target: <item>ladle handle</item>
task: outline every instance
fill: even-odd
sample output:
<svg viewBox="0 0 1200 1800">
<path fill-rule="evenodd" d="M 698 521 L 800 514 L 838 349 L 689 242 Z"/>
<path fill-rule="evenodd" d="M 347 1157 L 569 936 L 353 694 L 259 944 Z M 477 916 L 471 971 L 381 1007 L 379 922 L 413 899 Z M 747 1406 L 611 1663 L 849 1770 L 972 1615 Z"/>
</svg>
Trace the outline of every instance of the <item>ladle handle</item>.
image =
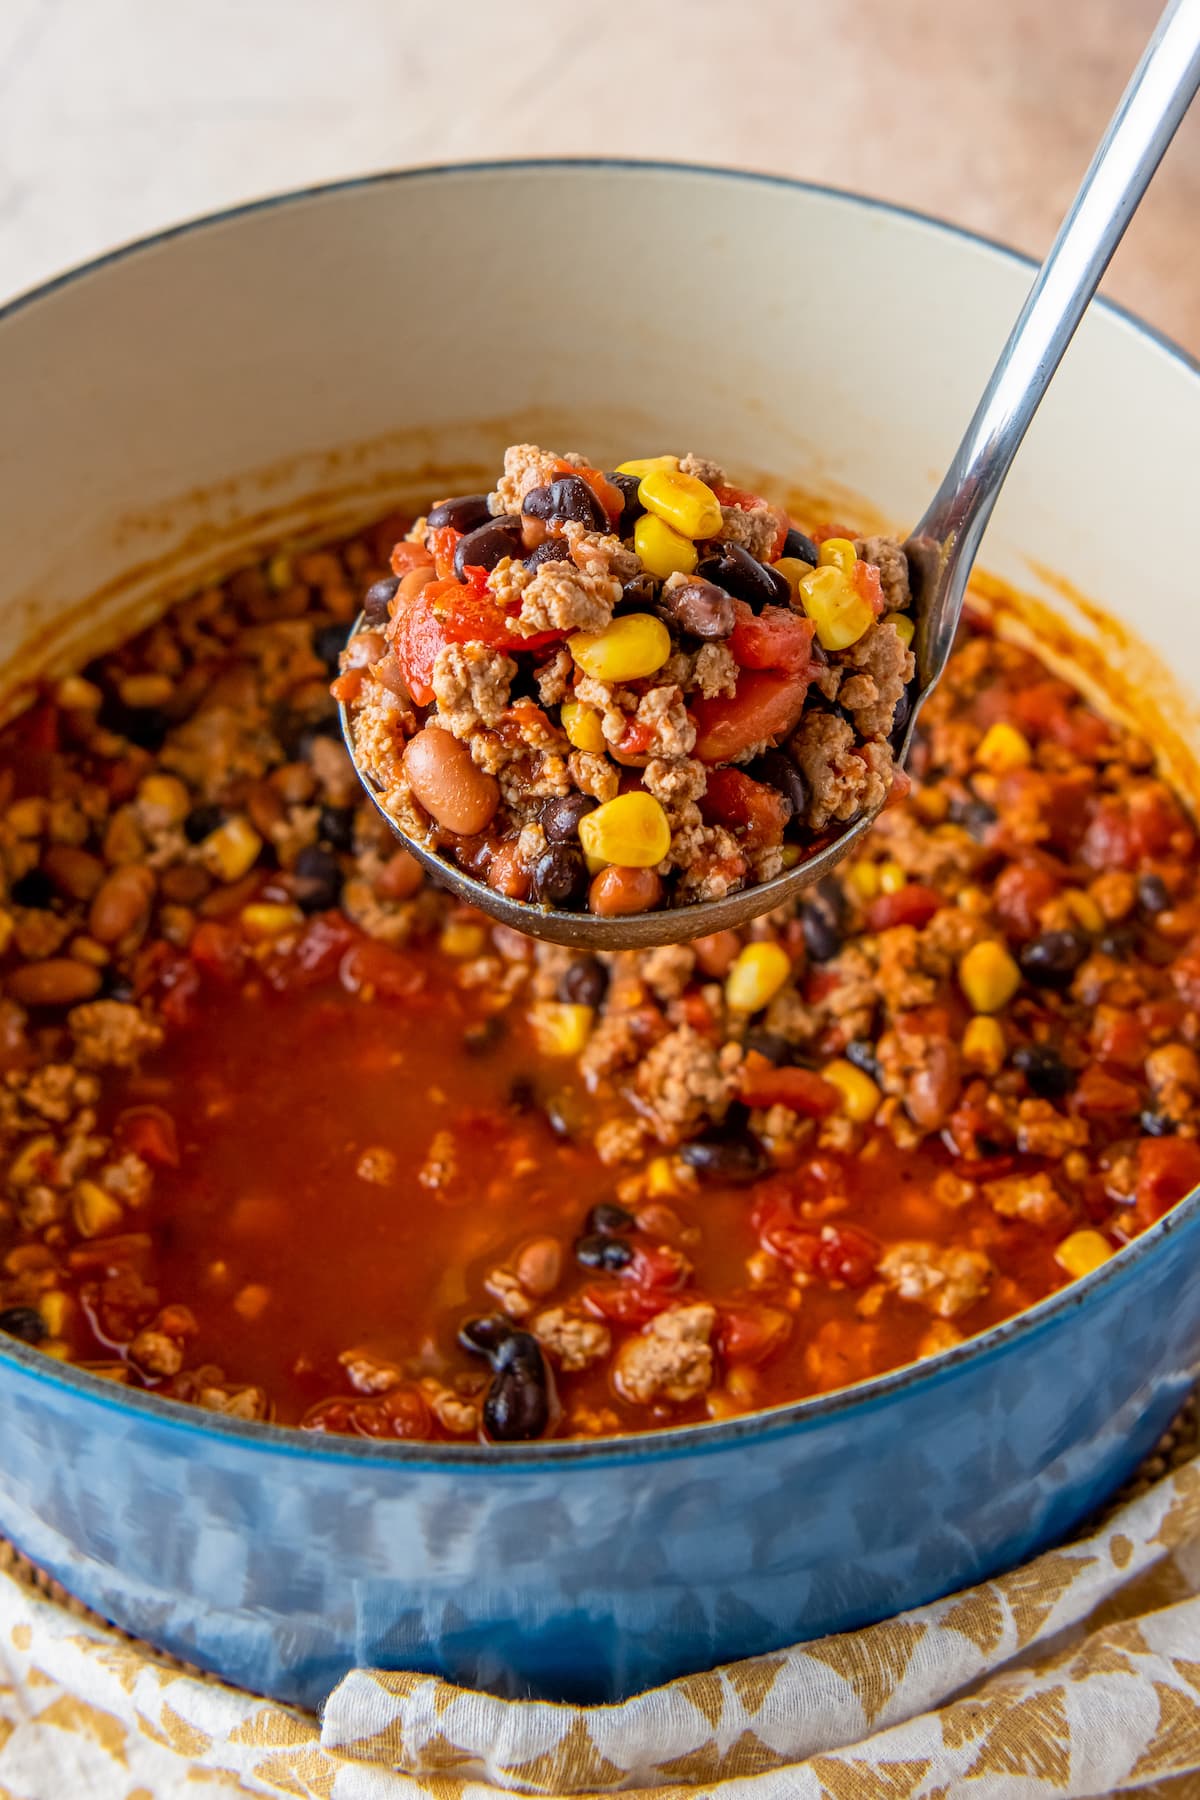
<svg viewBox="0 0 1200 1800">
<path fill-rule="evenodd" d="M 928 664 L 939 671 L 953 639 L 963 586 L 1001 486 L 1049 382 L 1151 178 L 1200 85 L 1200 0 L 1170 0 L 1137 66 L 1011 332 L 984 393 L 937 492 L 913 536 L 938 546 L 946 588 L 957 588 L 943 618 L 935 622 L 927 646 Z M 964 582 L 947 581 L 949 560 L 962 564 Z"/>
</svg>

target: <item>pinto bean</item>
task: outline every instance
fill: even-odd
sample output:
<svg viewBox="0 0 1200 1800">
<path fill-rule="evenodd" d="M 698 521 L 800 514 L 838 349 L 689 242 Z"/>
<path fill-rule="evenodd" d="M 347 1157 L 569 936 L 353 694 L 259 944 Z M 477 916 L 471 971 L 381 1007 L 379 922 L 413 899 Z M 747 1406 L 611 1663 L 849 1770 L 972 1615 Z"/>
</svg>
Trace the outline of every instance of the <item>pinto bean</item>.
<svg viewBox="0 0 1200 1800">
<path fill-rule="evenodd" d="M 56 890 L 70 899 L 81 901 L 91 899 L 105 877 L 105 866 L 99 857 L 77 847 L 69 845 L 52 845 L 45 851 L 42 861 L 42 869 Z"/>
<path fill-rule="evenodd" d="M 142 864 L 127 864 L 111 872 L 95 894 L 89 913 L 89 933 L 103 944 L 114 944 L 146 923 L 155 889 L 155 880 L 151 871 Z"/>
<path fill-rule="evenodd" d="M 488 862 L 486 877 L 488 885 L 509 898 L 520 900 L 528 898 L 532 884 L 530 873 L 521 861 L 516 842 L 501 843 Z"/>
<path fill-rule="evenodd" d="M 501 797 L 498 782 L 475 765 L 466 746 L 443 728 L 428 724 L 407 744 L 403 764 L 417 800 L 441 828 L 460 836 L 472 836 L 482 832 L 495 814 Z"/>
<path fill-rule="evenodd" d="M 702 579 L 695 579 L 663 592 L 658 603 L 658 610 L 667 622 L 681 632 L 706 640 L 725 639 L 732 632 L 735 621 L 733 602 L 729 594 L 712 582 Z"/>
<path fill-rule="evenodd" d="M 383 898 L 400 901 L 412 897 L 421 887 L 425 879 L 423 867 L 407 850 L 399 849 L 392 854 L 375 879 L 374 885 L 377 893 Z"/>
<path fill-rule="evenodd" d="M 514 1258 L 513 1269 L 522 1288 L 530 1295 L 541 1298 L 550 1294 L 558 1284 L 562 1268 L 562 1247 L 558 1240 L 548 1235 L 531 1239 Z"/>
<path fill-rule="evenodd" d="M 588 903 L 590 911 L 599 916 L 621 916 L 655 909 L 662 898 L 662 881 L 653 869 L 610 866 L 600 871 L 594 878 L 589 889 Z"/>
<path fill-rule="evenodd" d="M 12 972 L 7 979 L 7 990 L 10 997 L 23 1005 L 34 1006 L 58 1006 L 75 1004 L 93 997 L 101 987 L 101 970 L 66 957 L 60 957 L 27 964 Z"/>
</svg>

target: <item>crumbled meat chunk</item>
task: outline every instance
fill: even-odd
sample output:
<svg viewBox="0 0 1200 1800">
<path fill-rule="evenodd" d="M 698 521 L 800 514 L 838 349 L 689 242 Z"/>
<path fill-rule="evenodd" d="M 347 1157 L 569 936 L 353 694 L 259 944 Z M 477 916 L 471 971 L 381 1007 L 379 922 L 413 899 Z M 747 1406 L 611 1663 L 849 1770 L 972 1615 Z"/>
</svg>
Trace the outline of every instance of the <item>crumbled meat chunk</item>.
<svg viewBox="0 0 1200 1800">
<path fill-rule="evenodd" d="M 764 504 L 749 508 L 721 505 L 723 523 L 717 538 L 742 547 L 759 560 L 765 562 L 770 560 L 774 546 L 779 536 L 779 514 L 770 506 Z"/>
<path fill-rule="evenodd" d="M 457 738 L 467 739 L 480 723 L 496 726 L 508 704 L 511 684 L 518 668 L 512 659 L 479 642 L 462 644 L 448 644 L 438 651 L 433 667 L 432 684 L 439 711 L 439 719 Z"/>
<path fill-rule="evenodd" d="M 640 963 L 641 978 L 657 997 L 664 1002 L 679 997 L 684 991 L 691 977 L 695 962 L 695 952 L 688 944 L 676 944 L 655 947 L 644 953 Z"/>
<path fill-rule="evenodd" d="M 536 676 L 539 698 L 543 706 L 557 706 L 569 696 L 572 673 L 575 665 L 569 651 L 561 645 L 538 670 Z"/>
<path fill-rule="evenodd" d="M 506 1316 L 517 1321 L 524 1321 L 534 1311 L 534 1302 L 524 1289 L 514 1271 L 506 1267 L 497 1267 L 486 1275 L 483 1282 L 484 1289 L 497 1303 Z"/>
<path fill-rule="evenodd" d="M 619 790 L 620 782 L 620 771 L 606 756 L 582 751 L 574 751 L 565 759 L 571 779 L 580 792 L 602 803 L 615 797 Z"/>
<path fill-rule="evenodd" d="M 76 1054 L 82 1064 L 96 1068 L 110 1067 L 132 1068 L 144 1053 L 158 1048 L 163 1038 L 162 1028 L 134 1005 L 113 1000 L 97 1000 L 73 1008 L 68 1016 L 68 1026 L 74 1039 Z"/>
<path fill-rule="evenodd" d="M 578 1372 L 607 1357 L 611 1349 L 611 1332 L 603 1322 L 573 1315 L 560 1306 L 539 1312 L 532 1321 L 531 1328 L 543 1348 L 557 1365 L 567 1372 Z"/>
<path fill-rule="evenodd" d="M 674 1307 L 657 1315 L 638 1335 L 627 1340 L 618 1351 L 613 1370 L 613 1383 L 624 1399 L 643 1406 L 661 1398 L 681 1405 L 707 1391 L 713 1380 L 713 1354 L 709 1341 L 716 1319 L 715 1307 L 705 1301 Z"/>
<path fill-rule="evenodd" d="M 858 750 L 854 730 L 846 720 L 833 714 L 813 713 L 804 719 L 790 742 L 791 752 L 810 789 L 806 821 L 816 831 L 832 820 L 847 821 L 882 804 L 890 785 L 881 772 L 873 769 Z"/>
<path fill-rule="evenodd" d="M 721 695 L 732 696 L 735 692 L 739 670 L 733 655 L 724 643 L 706 643 L 696 652 L 692 665 L 690 683 L 706 700 Z"/>
<path fill-rule="evenodd" d="M 1049 1227 L 1063 1224 L 1069 1216 L 1070 1210 L 1047 1173 L 1013 1175 L 988 1182 L 983 1187 L 983 1196 L 1000 1216 L 1019 1219 L 1039 1227 Z"/>
<path fill-rule="evenodd" d="M 577 521 L 568 521 L 564 528 L 564 535 L 571 549 L 571 558 L 578 569 L 590 577 L 623 583 L 637 574 L 641 566 L 639 557 L 632 551 L 624 548 L 619 538 L 613 535 L 590 531 Z"/>
<path fill-rule="evenodd" d="M 854 541 L 856 550 L 863 560 L 875 565 L 880 571 L 881 588 L 889 611 L 905 611 L 912 601 L 907 559 L 898 540 L 885 536 L 872 536 Z"/>
<path fill-rule="evenodd" d="M 601 1162 L 608 1167 L 637 1160 L 642 1154 L 646 1136 L 646 1125 L 640 1120 L 617 1116 L 603 1122 L 596 1130 L 593 1137 L 593 1145 Z"/>
<path fill-rule="evenodd" d="M 711 487 L 725 485 L 725 476 L 723 468 L 714 461 L 689 452 L 680 460 L 679 467 L 682 472 L 690 475 Z"/>
<path fill-rule="evenodd" d="M 681 1025 L 658 1042 L 640 1062 L 634 1082 L 634 1093 L 661 1142 L 668 1145 L 676 1143 L 705 1118 L 722 1115 L 732 1092 L 732 1079 L 723 1066 L 717 1048 L 688 1025 Z"/>
<path fill-rule="evenodd" d="M 178 1374 L 183 1365 L 184 1353 L 182 1345 L 174 1338 L 159 1330 L 145 1328 L 135 1334 L 129 1345 L 128 1356 L 146 1374 L 159 1377 L 170 1377 Z"/>
<path fill-rule="evenodd" d="M 1027 1154 L 1059 1159 L 1072 1149 L 1087 1145 L 1088 1127 L 1085 1120 L 1067 1117 L 1057 1111 L 1048 1100 L 1029 1098 L 1021 1101 L 1017 1108 L 1017 1143 L 1020 1150 Z"/>
<path fill-rule="evenodd" d="M 354 1171 L 359 1179 L 370 1184 L 385 1186 L 393 1180 L 397 1172 L 398 1162 L 394 1152 L 384 1146 L 369 1146 L 360 1154 Z"/>
<path fill-rule="evenodd" d="M 863 738 L 884 737 L 891 731 L 897 705 L 914 673 L 915 661 L 911 650 L 904 644 L 893 624 L 879 622 L 872 626 L 844 654 L 847 671 L 839 692 L 839 703 L 853 713 L 856 730 Z"/>
<path fill-rule="evenodd" d="M 694 804 L 706 792 L 707 772 L 704 764 L 686 758 L 672 759 L 656 757 L 650 760 L 643 771 L 643 785 L 663 806 L 672 825 L 689 818 L 699 819 Z"/>
<path fill-rule="evenodd" d="M 688 756 L 695 745 L 696 727 L 685 708 L 682 693 L 678 686 L 660 686 L 652 689 L 639 700 L 635 716 L 635 725 L 650 735 L 645 752 L 656 758 L 680 759 Z"/>
<path fill-rule="evenodd" d="M 564 462 L 579 466 L 587 466 L 577 453 L 569 452 L 562 456 L 531 444 L 518 444 L 507 448 L 504 457 L 504 470 L 495 491 L 488 495 L 489 509 L 494 516 L 519 513 L 525 496 L 535 488 L 551 484 L 561 472 L 559 465 Z"/>
<path fill-rule="evenodd" d="M 569 561 L 543 562 L 532 569 L 505 557 L 491 573 L 490 588 L 498 603 L 505 608 L 518 607 L 514 625 L 524 637 L 548 631 L 598 631 L 610 622 L 613 609 L 621 597 L 621 582 L 601 570 L 585 572 Z"/>
<path fill-rule="evenodd" d="M 1192 1049 L 1181 1043 L 1167 1043 L 1150 1051 L 1145 1060 L 1145 1074 L 1155 1098 L 1156 1108 L 1160 1115 L 1177 1122 L 1185 1121 L 1195 1108 L 1200 1089 L 1200 1059 Z"/>
<path fill-rule="evenodd" d="M 918 1241 L 905 1241 L 888 1247 L 878 1265 L 878 1271 L 886 1283 L 903 1299 L 925 1305 L 940 1318 L 948 1319 L 967 1311 L 987 1290 L 992 1272 L 990 1260 L 984 1253 L 957 1246 L 944 1246 Z"/>
</svg>

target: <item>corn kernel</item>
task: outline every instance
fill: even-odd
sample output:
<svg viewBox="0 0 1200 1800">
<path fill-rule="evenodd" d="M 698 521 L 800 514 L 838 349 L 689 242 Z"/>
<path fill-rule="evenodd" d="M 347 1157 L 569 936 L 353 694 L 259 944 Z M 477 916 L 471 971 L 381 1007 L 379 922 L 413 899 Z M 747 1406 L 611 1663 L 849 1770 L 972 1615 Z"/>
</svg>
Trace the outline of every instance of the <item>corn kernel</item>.
<svg viewBox="0 0 1200 1800">
<path fill-rule="evenodd" d="M 658 1156 L 651 1161 L 646 1170 L 646 1193 L 648 1197 L 663 1199 L 677 1196 L 680 1191 L 674 1160 L 667 1156 Z"/>
<path fill-rule="evenodd" d="M 6 1176 L 7 1186 L 19 1190 L 44 1179 L 47 1171 L 53 1164 L 56 1150 L 55 1139 L 47 1134 L 40 1134 L 27 1139 L 10 1164 Z"/>
<path fill-rule="evenodd" d="M 850 575 L 858 559 L 853 542 L 847 538 L 832 537 L 826 539 L 819 547 L 819 566 L 836 568 L 845 575 Z"/>
<path fill-rule="evenodd" d="M 1088 893 L 1078 888 L 1067 888 L 1062 896 L 1076 922 L 1088 933 L 1098 935 L 1104 930 L 1106 921 L 1097 901 Z"/>
<path fill-rule="evenodd" d="M 288 931 L 303 923 L 304 915 L 298 906 L 284 903 L 259 902 L 246 905 L 240 911 L 240 921 L 247 936 L 256 941 L 268 941 L 279 937 Z"/>
<path fill-rule="evenodd" d="M 1074 1279 L 1079 1279 L 1099 1268 L 1115 1254 L 1113 1248 L 1099 1232 L 1089 1229 L 1083 1229 L 1072 1233 L 1059 1244 L 1055 1251 L 1055 1260 L 1064 1271 Z"/>
<path fill-rule="evenodd" d="M 643 479 L 646 475 L 657 470 L 678 470 L 680 460 L 674 455 L 662 455 L 656 457 L 635 459 L 619 464 L 615 472 Z"/>
<path fill-rule="evenodd" d="M 176 777 L 168 774 L 153 774 L 146 777 L 138 787 L 137 796 L 139 807 L 149 823 L 165 826 L 181 823 L 191 809 L 191 797 L 185 784 Z"/>
<path fill-rule="evenodd" d="M 746 1409 L 726 1390 L 712 1387 L 705 1396 L 705 1407 L 707 1415 L 711 1420 L 722 1421 L 741 1416 Z"/>
<path fill-rule="evenodd" d="M 795 868 L 803 858 L 805 853 L 799 845 L 793 844 L 786 844 L 782 847 L 781 856 L 781 865 L 783 869 Z"/>
<path fill-rule="evenodd" d="M 960 889 L 956 897 L 956 905 L 965 912 L 981 917 L 990 911 L 990 898 L 986 891 L 977 885 L 970 884 Z"/>
<path fill-rule="evenodd" d="M 272 590 L 278 593 L 286 590 L 292 585 L 294 578 L 293 566 L 290 556 L 284 553 L 278 553 L 271 558 L 266 567 L 266 579 Z"/>
<path fill-rule="evenodd" d="M 119 681 L 118 688 L 119 697 L 123 705 L 135 710 L 153 708 L 163 705 L 171 696 L 174 688 L 171 678 L 165 675 L 147 672 L 128 675 Z"/>
<path fill-rule="evenodd" d="M 11 913 L 5 909 L 0 909 L 0 957 L 6 952 L 10 945 L 15 927 L 15 922 Z"/>
<path fill-rule="evenodd" d="M 10 830 L 19 838 L 34 838 L 40 835 L 46 822 L 47 812 L 47 803 L 41 796 L 30 796 L 13 802 L 9 807 L 5 816 L 5 821 Z"/>
<path fill-rule="evenodd" d="M 879 870 L 879 887 L 884 894 L 893 895 L 900 892 L 907 884 L 907 874 L 899 863 L 890 860 L 882 864 Z"/>
<path fill-rule="evenodd" d="M 661 620 L 648 613 L 634 613 L 615 618 L 602 630 L 595 632 L 575 632 L 568 640 L 568 647 L 577 665 L 592 679 L 611 685 L 639 679 L 660 669 L 671 655 L 671 636 Z"/>
<path fill-rule="evenodd" d="M 463 960 L 470 960 L 482 954 L 486 944 L 486 935 L 483 926 L 468 920 L 450 920 L 441 931 L 439 945 L 442 952 L 448 956 Z"/>
<path fill-rule="evenodd" d="M 743 1364 L 730 1370 L 725 1384 L 728 1392 L 736 1401 L 749 1404 L 753 1402 L 759 1386 L 759 1378 L 757 1372 L 753 1367 Z"/>
<path fill-rule="evenodd" d="M 821 1072 L 824 1078 L 839 1090 L 842 1097 L 841 1111 L 844 1116 L 857 1123 L 868 1123 L 873 1119 L 882 1099 L 881 1090 L 870 1076 L 847 1059 L 836 1059 L 824 1067 Z"/>
<path fill-rule="evenodd" d="M 566 701 L 561 704 L 560 715 L 563 729 L 570 743 L 579 750 L 593 754 L 603 754 L 606 748 L 606 741 L 603 734 L 601 714 L 593 707 L 578 701 Z"/>
<path fill-rule="evenodd" d="M 56 702 L 62 709 L 70 711 L 97 711 L 102 703 L 103 697 L 100 687 L 80 676 L 69 676 L 59 683 L 56 690 Z"/>
<path fill-rule="evenodd" d="M 979 765 L 995 775 L 1000 775 L 1028 765 L 1032 759 L 1032 751 L 1027 739 L 1017 728 L 1001 720 L 990 727 L 976 749 L 975 760 Z"/>
<path fill-rule="evenodd" d="M 833 566 L 823 566 L 804 576 L 798 585 L 798 596 L 806 614 L 814 623 L 818 640 L 824 649 L 832 651 L 844 649 L 857 642 L 874 621 L 874 611 L 841 570 Z"/>
<path fill-rule="evenodd" d="M 950 804 L 949 797 L 940 787 L 916 785 L 913 795 L 913 804 L 923 820 L 932 824 L 941 823 L 947 818 Z"/>
<path fill-rule="evenodd" d="M 666 856 L 670 846 L 671 830 L 665 811 L 656 799 L 644 791 L 633 790 L 604 803 L 582 818 L 578 829 L 581 846 L 589 862 L 594 859 L 602 866 L 611 864 L 625 867 L 646 868 L 656 866 Z"/>
<path fill-rule="evenodd" d="M 880 623 L 892 625 L 905 647 L 911 646 L 915 633 L 915 624 L 912 618 L 904 613 L 892 612 L 884 616 Z"/>
<path fill-rule="evenodd" d="M 539 1053 L 549 1057 L 574 1057 L 583 1050 L 591 1033 L 594 1011 L 590 1006 L 558 1002 L 543 1001 L 533 1004 L 529 1014 Z"/>
<path fill-rule="evenodd" d="M 243 814 L 234 814 L 205 838 L 200 845 L 200 856 L 206 867 L 223 882 L 232 883 L 241 879 L 252 868 L 262 849 L 262 840 Z"/>
<path fill-rule="evenodd" d="M 765 1008 L 790 978 L 791 970 L 790 960 L 783 947 L 769 940 L 746 944 L 735 959 L 726 977 L 725 996 L 728 1006 L 734 1011 L 752 1013 Z"/>
<path fill-rule="evenodd" d="M 986 1075 L 996 1075 L 1004 1065 L 1007 1047 L 1003 1027 L 995 1017 L 979 1014 L 970 1020 L 964 1032 L 961 1047 L 963 1060 L 968 1068 Z"/>
<path fill-rule="evenodd" d="M 798 594 L 800 580 L 813 572 L 813 566 L 799 558 L 783 557 L 770 566 L 788 582 L 794 598 Z"/>
<path fill-rule="evenodd" d="M 113 1229 L 122 1222 L 123 1209 L 120 1203 L 95 1182 L 84 1179 L 77 1184 L 72 1201 L 72 1213 L 75 1225 L 82 1237 L 91 1238 Z"/>
<path fill-rule="evenodd" d="M 640 481 L 638 497 L 643 507 L 685 537 L 692 539 L 711 537 L 720 531 L 723 522 L 720 503 L 711 488 L 697 478 L 680 470 L 658 469 L 649 471 Z"/>
<path fill-rule="evenodd" d="M 985 940 L 971 947 L 959 961 L 958 974 L 963 992 L 976 1013 L 990 1014 L 1001 1010 L 1014 995 L 1021 982 L 1020 969 L 1003 945 L 993 940 Z"/>
<path fill-rule="evenodd" d="M 112 960 L 108 948 L 89 936 L 82 935 L 69 940 L 69 954 L 77 961 L 87 963 L 94 967 L 103 968 Z"/>
<path fill-rule="evenodd" d="M 64 1340 L 53 1338 L 48 1338 L 41 1341 L 37 1347 L 41 1354 L 60 1361 L 68 1361 L 70 1357 L 70 1347 Z"/>
<path fill-rule="evenodd" d="M 63 1336 L 67 1319 L 72 1306 L 71 1298 L 62 1290 L 55 1290 L 42 1295 L 39 1300 L 38 1306 L 49 1335 L 56 1338 Z"/>
<path fill-rule="evenodd" d="M 651 513 L 644 513 L 637 520 L 634 530 L 634 549 L 648 573 L 664 579 L 676 571 L 689 576 L 695 569 L 698 559 L 698 553 L 693 542 L 674 530 L 661 519 Z"/>
<path fill-rule="evenodd" d="M 879 868 L 867 859 L 859 859 L 850 864 L 845 876 L 845 884 L 858 901 L 865 903 L 876 897 L 879 891 Z"/>
</svg>

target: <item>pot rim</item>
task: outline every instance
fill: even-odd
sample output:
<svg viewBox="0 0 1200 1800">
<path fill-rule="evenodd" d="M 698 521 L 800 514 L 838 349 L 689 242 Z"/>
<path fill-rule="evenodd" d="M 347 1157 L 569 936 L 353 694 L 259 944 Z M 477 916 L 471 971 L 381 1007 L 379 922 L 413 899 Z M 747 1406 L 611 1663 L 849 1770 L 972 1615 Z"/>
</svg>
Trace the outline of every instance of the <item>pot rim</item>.
<svg viewBox="0 0 1200 1800">
<path fill-rule="evenodd" d="M 597 1439 L 565 1439 L 527 1444 L 386 1442 L 333 1436 L 289 1426 L 235 1419 L 144 1390 L 126 1389 L 78 1367 L 58 1363 L 20 1341 L 0 1335 L 0 1370 L 9 1364 L 65 1397 L 76 1396 L 165 1429 L 257 1447 L 276 1455 L 312 1457 L 342 1463 L 396 1463 L 409 1470 L 448 1468 L 489 1474 L 579 1463 L 612 1467 L 729 1450 L 746 1441 L 760 1441 L 886 1402 L 916 1385 L 943 1385 L 964 1366 L 1003 1357 L 1028 1340 L 1040 1336 L 1103 1289 L 1120 1287 L 1177 1232 L 1200 1221 L 1200 1187 L 1100 1268 L 1001 1323 L 944 1352 L 844 1388 L 738 1417 Z M 0 306 L 0 326 L 37 302 L 106 268 L 171 242 L 238 219 L 340 194 L 422 180 L 555 171 L 616 172 L 631 179 L 648 172 L 776 187 L 894 217 L 950 236 L 1033 275 L 1038 264 L 1000 240 L 918 209 L 836 186 L 758 171 L 668 159 L 554 156 L 413 165 L 286 190 L 194 217 L 119 245 L 19 293 Z M 1122 304 L 1099 295 L 1091 304 L 1164 355 L 1200 384 L 1200 360 Z"/>
</svg>

